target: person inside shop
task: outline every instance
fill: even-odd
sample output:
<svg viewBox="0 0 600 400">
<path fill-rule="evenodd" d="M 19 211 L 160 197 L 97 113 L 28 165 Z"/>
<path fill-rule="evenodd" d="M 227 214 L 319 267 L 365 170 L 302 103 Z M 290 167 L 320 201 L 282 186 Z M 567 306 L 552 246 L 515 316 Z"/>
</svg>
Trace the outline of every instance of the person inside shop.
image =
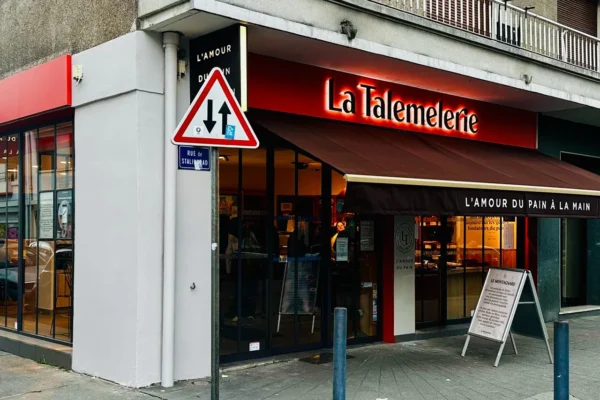
<svg viewBox="0 0 600 400">
<path fill-rule="evenodd" d="M 346 227 L 344 221 L 338 221 L 335 226 L 335 230 L 331 238 L 331 249 L 332 261 L 336 261 L 336 246 L 337 240 L 340 235 L 344 236 L 343 232 L 344 232 Z"/>
</svg>

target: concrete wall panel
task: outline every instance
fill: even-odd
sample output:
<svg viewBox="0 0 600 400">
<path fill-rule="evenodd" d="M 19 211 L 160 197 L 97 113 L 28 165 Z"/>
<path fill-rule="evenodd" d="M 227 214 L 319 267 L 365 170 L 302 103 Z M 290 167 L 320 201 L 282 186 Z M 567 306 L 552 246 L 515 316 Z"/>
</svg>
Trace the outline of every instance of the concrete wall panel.
<svg viewBox="0 0 600 400">
<path fill-rule="evenodd" d="M 136 0 L 72 0 L 68 1 L 44 0 L 2 0 L 0 4 L 0 79 L 21 70 L 64 54 L 74 54 L 115 38 L 136 29 Z"/>
<path fill-rule="evenodd" d="M 181 3 L 187 2 L 189 0 L 139 0 L 138 11 L 138 15 L 141 17 L 149 15 Z"/>
<path fill-rule="evenodd" d="M 75 263 L 77 271 L 74 284 L 77 292 L 74 309 L 73 369 L 129 386 L 140 387 L 160 381 L 162 302 L 162 258 L 164 111 L 161 76 L 163 67 L 162 47 L 157 36 L 136 32 L 89 50 L 75 57 L 73 62 L 89 66 L 83 82 L 74 88 L 75 112 L 75 150 L 78 162 L 76 175 L 77 203 L 75 218 L 77 222 Z"/>
<path fill-rule="evenodd" d="M 162 94 L 164 87 L 164 59 L 161 38 L 160 34 L 137 31 L 115 39 L 73 56 L 72 63 L 83 67 L 83 81 L 73 88 L 73 106 L 77 107 L 91 102 L 136 90 L 143 90 L 149 92 Z"/>
</svg>

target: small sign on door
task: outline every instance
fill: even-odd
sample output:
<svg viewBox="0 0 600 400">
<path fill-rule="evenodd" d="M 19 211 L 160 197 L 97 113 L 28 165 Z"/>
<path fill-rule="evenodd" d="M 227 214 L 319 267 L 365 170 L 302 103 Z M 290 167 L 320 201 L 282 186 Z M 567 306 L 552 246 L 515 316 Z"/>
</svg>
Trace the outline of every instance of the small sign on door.
<svg viewBox="0 0 600 400">
<path fill-rule="evenodd" d="M 249 347 L 249 351 L 259 351 L 260 349 L 260 342 L 250 342 Z"/>
</svg>

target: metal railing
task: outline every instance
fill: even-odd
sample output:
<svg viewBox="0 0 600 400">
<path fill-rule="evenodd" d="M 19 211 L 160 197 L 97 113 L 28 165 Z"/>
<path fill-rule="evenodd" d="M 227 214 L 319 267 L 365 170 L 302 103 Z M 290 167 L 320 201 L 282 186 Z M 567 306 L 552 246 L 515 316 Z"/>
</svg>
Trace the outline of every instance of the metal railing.
<svg viewBox="0 0 600 400">
<path fill-rule="evenodd" d="M 371 0 L 371 1 L 413 14 L 518 47 L 586 69 L 600 72 L 600 39 L 568 27 L 536 14 L 512 5 L 508 4 L 501 0 Z"/>
</svg>

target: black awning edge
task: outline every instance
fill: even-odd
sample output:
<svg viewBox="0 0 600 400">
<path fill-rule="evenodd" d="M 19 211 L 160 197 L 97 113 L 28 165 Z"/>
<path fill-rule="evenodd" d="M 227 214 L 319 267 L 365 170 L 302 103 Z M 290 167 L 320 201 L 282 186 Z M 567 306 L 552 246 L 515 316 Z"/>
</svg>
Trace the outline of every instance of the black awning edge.
<svg viewBox="0 0 600 400">
<path fill-rule="evenodd" d="M 361 183 L 350 182 L 347 186 L 344 211 L 357 213 L 385 215 L 418 215 L 513 216 L 585 218 L 599 218 L 599 197 L 548 193 L 526 192 L 433 187 Z"/>
</svg>

